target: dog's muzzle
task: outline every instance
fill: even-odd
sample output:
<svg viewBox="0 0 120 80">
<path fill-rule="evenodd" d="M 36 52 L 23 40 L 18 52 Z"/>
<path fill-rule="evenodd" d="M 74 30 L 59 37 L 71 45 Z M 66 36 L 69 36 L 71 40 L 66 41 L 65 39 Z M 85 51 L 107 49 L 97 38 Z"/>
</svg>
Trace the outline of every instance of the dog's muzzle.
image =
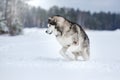
<svg viewBox="0 0 120 80">
<path fill-rule="evenodd" d="M 48 27 L 46 31 L 47 34 L 52 34 L 54 30 L 54 26 L 50 24 L 48 24 Z"/>
<path fill-rule="evenodd" d="M 47 30 L 45 32 L 48 34 L 52 34 L 52 30 L 51 32 Z"/>
</svg>

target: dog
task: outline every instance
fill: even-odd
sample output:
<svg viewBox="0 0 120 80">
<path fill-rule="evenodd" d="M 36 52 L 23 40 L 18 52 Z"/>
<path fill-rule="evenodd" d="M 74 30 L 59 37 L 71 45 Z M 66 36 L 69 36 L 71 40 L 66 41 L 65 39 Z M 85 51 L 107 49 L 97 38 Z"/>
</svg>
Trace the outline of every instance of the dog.
<svg viewBox="0 0 120 80">
<path fill-rule="evenodd" d="M 88 59 L 89 61 L 90 51 L 90 46 L 89 39 L 87 35 L 81 26 L 76 23 L 72 22 L 69 20 L 59 15 L 54 15 L 56 16 L 49 17 L 48 20 L 48 30 L 47 28 L 46 33 L 50 34 L 55 33 L 53 34 L 57 37 L 56 38 L 61 45 L 62 47 L 60 51 L 60 54 L 65 58 L 69 60 L 78 60 L 78 57 L 81 56 L 83 60 L 87 61 Z"/>
</svg>

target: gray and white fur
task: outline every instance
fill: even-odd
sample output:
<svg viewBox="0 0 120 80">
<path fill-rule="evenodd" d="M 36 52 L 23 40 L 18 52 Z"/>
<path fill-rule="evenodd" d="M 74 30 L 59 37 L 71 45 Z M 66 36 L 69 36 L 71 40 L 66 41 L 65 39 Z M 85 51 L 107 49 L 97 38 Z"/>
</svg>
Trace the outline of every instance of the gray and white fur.
<svg viewBox="0 0 120 80">
<path fill-rule="evenodd" d="M 60 51 L 60 54 L 65 58 L 69 60 L 78 60 L 78 57 L 81 56 L 82 56 L 83 60 L 89 60 L 90 52 L 90 46 L 89 39 L 87 35 L 80 25 L 77 24 L 72 22 L 65 18 L 61 16 L 57 15 L 55 16 L 53 16 L 48 19 L 48 28 L 46 32 L 46 33 L 50 34 L 55 33 L 53 34 L 57 37 L 56 38 L 61 45 L 62 47 Z"/>
</svg>

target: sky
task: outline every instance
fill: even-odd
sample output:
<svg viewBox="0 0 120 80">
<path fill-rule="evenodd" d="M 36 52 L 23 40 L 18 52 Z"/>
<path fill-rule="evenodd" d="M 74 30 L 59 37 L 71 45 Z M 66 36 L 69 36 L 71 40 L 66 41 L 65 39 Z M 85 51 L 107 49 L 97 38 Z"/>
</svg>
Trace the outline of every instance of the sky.
<svg viewBox="0 0 120 80">
<path fill-rule="evenodd" d="M 65 7 L 78 9 L 87 11 L 96 12 L 104 11 L 105 12 L 109 12 L 110 11 L 111 12 L 120 13 L 120 0 L 30 0 L 28 3 L 33 6 L 39 7 L 37 6 L 39 6 L 43 8 L 48 10 L 49 8 L 55 5 L 59 6 L 60 7 Z"/>
</svg>

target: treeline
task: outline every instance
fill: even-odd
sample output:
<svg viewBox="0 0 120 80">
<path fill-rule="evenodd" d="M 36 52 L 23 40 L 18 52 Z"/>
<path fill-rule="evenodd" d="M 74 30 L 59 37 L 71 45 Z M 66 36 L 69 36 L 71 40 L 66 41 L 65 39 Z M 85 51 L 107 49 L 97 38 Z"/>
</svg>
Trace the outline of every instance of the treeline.
<svg viewBox="0 0 120 80">
<path fill-rule="evenodd" d="M 77 10 L 73 8 L 60 7 L 56 6 L 51 7 L 49 10 L 42 9 L 41 7 L 33 7 L 28 5 L 25 1 L 28 1 L 26 0 L 0 0 L 0 34 L 3 33 L 7 32 L 8 33 L 11 35 L 16 35 L 21 33 L 23 28 L 26 27 L 34 27 L 45 28 L 47 27 L 47 23 L 48 17 L 55 15 L 60 15 L 76 23 L 81 25 L 82 27 L 86 29 L 99 30 L 112 30 L 119 29 L 120 27 L 120 12 L 119 14 L 108 12 L 109 13 L 102 12 L 96 13 L 92 13 L 89 11 L 82 11 L 78 9 Z"/>
<path fill-rule="evenodd" d="M 49 16 L 58 15 L 60 15 L 66 18 L 83 26 L 83 27 L 87 29 L 98 30 L 112 30 L 119 29 L 120 27 L 120 14 L 113 13 L 109 12 L 108 13 L 102 12 L 96 13 L 92 13 L 88 11 L 82 11 L 78 9 L 76 10 L 72 8 L 64 8 L 66 7 L 60 8 L 56 6 L 54 6 L 52 7 L 48 10 L 45 10 L 39 7 L 35 8 L 37 7 L 28 7 L 30 8 L 26 10 L 29 10 L 24 14 L 27 15 L 23 18 L 25 18 L 24 26 L 29 27 L 35 27 L 46 28 L 47 26 L 47 20 Z"/>
</svg>

